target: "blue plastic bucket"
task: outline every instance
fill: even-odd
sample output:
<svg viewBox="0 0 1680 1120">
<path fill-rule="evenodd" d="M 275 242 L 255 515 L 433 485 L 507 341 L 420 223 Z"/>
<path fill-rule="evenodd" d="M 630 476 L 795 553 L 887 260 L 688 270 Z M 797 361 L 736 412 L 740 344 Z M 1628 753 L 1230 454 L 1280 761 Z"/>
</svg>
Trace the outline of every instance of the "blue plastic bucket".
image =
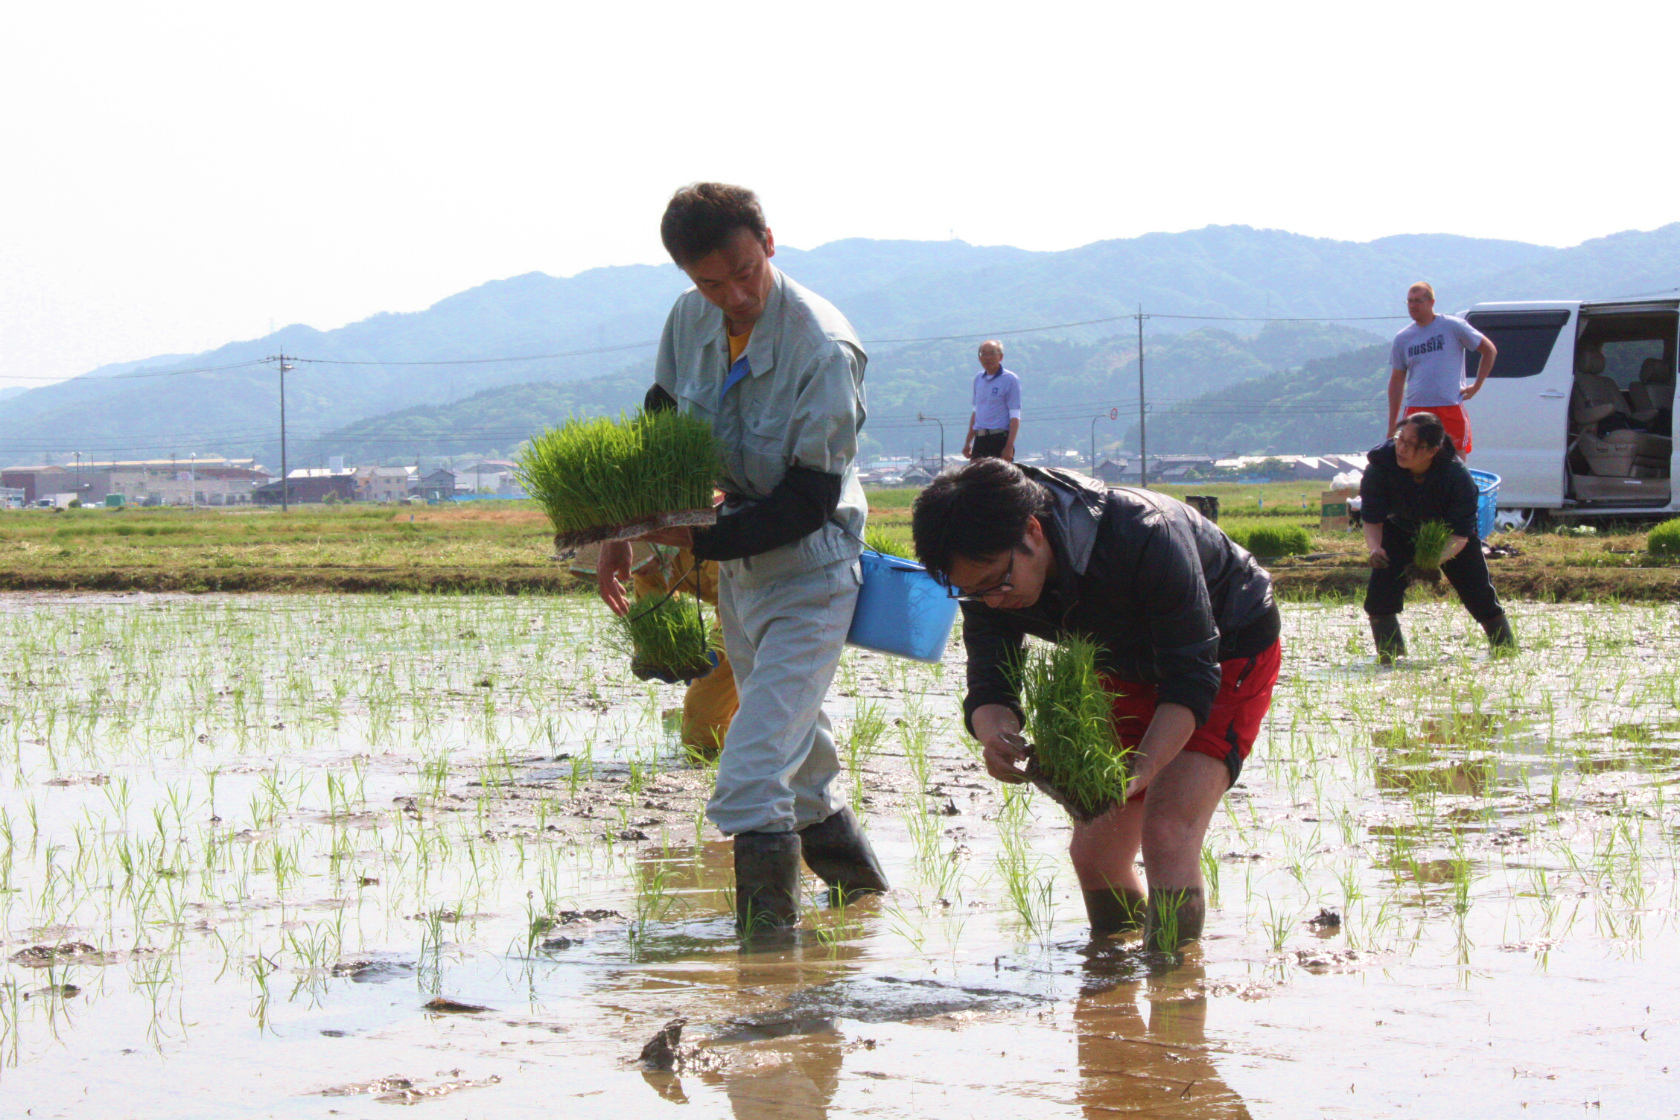
<svg viewBox="0 0 1680 1120">
<path fill-rule="evenodd" d="M 1497 474 L 1477 469 L 1469 469 L 1469 473 L 1477 485 L 1478 495 L 1477 518 L 1477 537 L 1485 542 L 1494 530 L 1498 490 L 1501 480 Z"/>
<path fill-rule="evenodd" d="M 941 662 L 958 610 L 958 602 L 918 563 L 872 551 L 861 553 L 862 584 L 847 640 L 851 645 L 928 663 Z"/>
</svg>

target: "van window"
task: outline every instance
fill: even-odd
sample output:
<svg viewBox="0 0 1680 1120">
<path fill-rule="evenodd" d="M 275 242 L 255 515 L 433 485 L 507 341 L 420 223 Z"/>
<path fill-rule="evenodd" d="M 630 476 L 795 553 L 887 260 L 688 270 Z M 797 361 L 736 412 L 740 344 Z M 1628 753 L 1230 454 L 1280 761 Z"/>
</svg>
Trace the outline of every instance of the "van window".
<svg viewBox="0 0 1680 1120">
<path fill-rule="evenodd" d="M 1630 384 L 1638 380 L 1644 362 L 1648 357 L 1662 359 L 1665 355 L 1664 340 L 1659 339 L 1646 339 L 1609 341 L 1603 342 L 1602 349 L 1606 362 L 1605 373 L 1613 379 L 1619 388 L 1626 390 Z"/>
<path fill-rule="evenodd" d="M 1498 354 L 1490 378 L 1519 378 L 1537 375 L 1543 370 L 1563 326 L 1569 321 L 1570 312 L 1565 310 L 1514 312 L 1479 312 L 1468 315 L 1468 322 L 1494 342 Z M 1466 378 L 1474 379 L 1479 369 L 1480 353 L 1466 353 Z"/>
</svg>

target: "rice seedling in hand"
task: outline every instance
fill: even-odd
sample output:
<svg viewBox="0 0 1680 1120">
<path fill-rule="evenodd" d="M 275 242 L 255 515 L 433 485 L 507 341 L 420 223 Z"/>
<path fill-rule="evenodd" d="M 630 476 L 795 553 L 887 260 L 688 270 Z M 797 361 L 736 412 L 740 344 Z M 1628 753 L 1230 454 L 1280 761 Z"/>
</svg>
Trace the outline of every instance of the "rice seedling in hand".
<svg viewBox="0 0 1680 1120">
<path fill-rule="evenodd" d="M 721 644 L 721 637 L 692 599 L 656 592 L 636 597 L 627 614 L 614 619 L 616 646 L 630 657 L 632 672 L 640 679 L 659 679 L 671 683 L 696 679 L 709 673 L 717 664 L 714 652 Z"/>
<path fill-rule="evenodd" d="M 1031 653 L 1019 668 L 1019 688 L 1026 719 L 1025 733 L 1034 746 L 1026 772 L 1037 787 L 1058 802 L 1078 820 L 1089 821 L 1124 799 L 1130 774 L 1127 755 L 1114 733 L 1111 714 L 1114 695 L 1103 683 L 1096 666 L 1097 645 L 1086 639 L 1071 639 Z"/>
<path fill-rule="evenodd" d="M 1414 544 L 1414 556 L 1410 567 L 1414 575 L 1432 582 L 1439 580 L 1442 553 L 1450 541 L 1452 534 L 1445 522 L 1438 520 L 1424 522 L 1418 529 Z"/>
<path fill-rule="evenodd" d="M 617 418 L 574 418 L 533 438 L 519 457 L 517 471 L 521 483 L 548 515 L 556 530 L 555 545 L 565 547 L 635 535 L 656 528 L 710 523 L 716 518 L 712 506 L 713 487 L 721 468 L 720 451 L 709 424 L 671 409 Z"/>
</svg>

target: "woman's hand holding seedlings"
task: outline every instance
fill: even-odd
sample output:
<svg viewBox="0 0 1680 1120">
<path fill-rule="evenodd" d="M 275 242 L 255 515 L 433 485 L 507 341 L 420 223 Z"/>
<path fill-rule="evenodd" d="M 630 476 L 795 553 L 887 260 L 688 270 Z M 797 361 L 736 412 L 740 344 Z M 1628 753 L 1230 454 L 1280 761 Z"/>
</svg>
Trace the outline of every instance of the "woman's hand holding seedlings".
<svg viewBox="0 0 1680 1120">
<path fill-rule="evenodd" d="M 976 737 L 982 746 L 985 765 L 992 777 L 1006 783 L 1017 784 L 1027 781 L 1024 770 L 1028 757 L 1025 739 L 1021 736 L 1019 720 L 1011 709 L 1002 705 L 983 705 L 975 710 L 971 721 Z"/>
<path fill-rule="evenodd" d="M 1385 549 L 1379 546 L 1370 550 L 1368 560 L 1370 567 L 1376 570 L 1386 569 L 1389 565 L 1389 559 Z"/>
</svg>

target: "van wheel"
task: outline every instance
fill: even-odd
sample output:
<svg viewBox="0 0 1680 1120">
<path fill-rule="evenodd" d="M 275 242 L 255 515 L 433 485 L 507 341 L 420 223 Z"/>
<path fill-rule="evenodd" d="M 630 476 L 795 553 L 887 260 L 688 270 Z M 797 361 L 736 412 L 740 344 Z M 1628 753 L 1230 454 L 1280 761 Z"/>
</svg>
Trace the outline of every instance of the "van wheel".
<svg viewBox="0 0 1680 1120">
<path fill-rule="evenodd" d="M 1511 508 L 1501 507 L 1496 511 L 1494 523 L 1497 530 L 1508 533 L 1519 533 L 1538 528 L 1544 523 L 1545 515 L 1543 511 L 1528 507 L 1519 507 Z"/>
</svg>

